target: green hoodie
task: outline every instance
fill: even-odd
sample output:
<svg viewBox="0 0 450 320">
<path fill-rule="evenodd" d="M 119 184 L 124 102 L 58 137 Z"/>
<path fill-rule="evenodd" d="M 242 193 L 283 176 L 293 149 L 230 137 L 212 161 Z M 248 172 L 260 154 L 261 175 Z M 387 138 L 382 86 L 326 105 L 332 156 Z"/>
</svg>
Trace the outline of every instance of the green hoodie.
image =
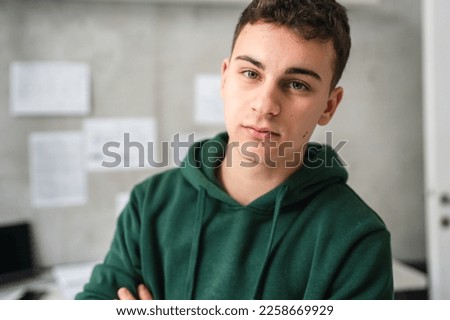
<svg viewBox="0 0 450 320">
<path fill-rule="evenodd" d="M 143 283 L 149 288 L 155 299 L 392 299 L 393 289 L 390 242 L 390 235 L 380 217 L 362 201 L 346 183 L 347 172 L 337 160 L 337 155 L 330 147 L 310 144 L 302 167 L 282 184 L 246 206 L 240 205 L 223 190 L 215 177 L 215 169 L 220 165 L 228 138 L 226 134 L 220 134 L 212 140 L 194 144 L 181 168 L 173 169 L 147 179 L 133 189 L 129 203 L 121 214 L 110 250 L 103 263 L 95 267 L 90 279 L 76 299 L 115 299 L 118 288 L 126 286 L 135 295 L 137 285 Z"/>
</svg>

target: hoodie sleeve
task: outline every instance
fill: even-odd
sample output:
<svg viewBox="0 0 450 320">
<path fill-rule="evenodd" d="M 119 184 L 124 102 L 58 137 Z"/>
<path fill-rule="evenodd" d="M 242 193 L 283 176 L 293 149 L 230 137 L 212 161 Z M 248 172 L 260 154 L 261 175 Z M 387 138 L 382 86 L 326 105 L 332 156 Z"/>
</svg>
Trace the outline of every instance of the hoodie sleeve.
<svg viewBox="0 0 450 320">
<path fill-rule="evenodd" d="M 385 228 L 368 234 L 352 246 L 346 258 L 341 265 L 333 282 L 329 295 L 329 299 L 349 300 L 354 299 L 372 300 L 377 299 L 393 299 L 393 286 L 392 263 L 390 240 L 390 234 Z"/>
<path fill-rule="evenodd" d="M 129 202 L 121 214 L 118 220 L 116 229 L 110 249 L 103 262 L 94 268 L 89 281 L 84 287 L 82 292 L 78 293 L 76 297 L 77 300 L 90 300 L 117 299 L 117 290 L 122 287 L 126 287 L 136 296 L 136 288 L 138 284 L 142 282 L 139 242 L 140 236 L 140 221 L 136 187 L 131 194 Z"/>
</svg>

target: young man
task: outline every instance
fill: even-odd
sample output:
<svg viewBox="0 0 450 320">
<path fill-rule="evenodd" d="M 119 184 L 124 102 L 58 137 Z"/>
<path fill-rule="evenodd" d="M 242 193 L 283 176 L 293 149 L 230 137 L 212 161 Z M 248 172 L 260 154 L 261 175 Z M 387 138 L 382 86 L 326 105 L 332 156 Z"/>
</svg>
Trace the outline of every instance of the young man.
<svg viewBox="0 0 450 320">
<path fill-rule="evenodd" d="M 224 101 L 227 133 L 197 144 L 191 148 L 183 166 L 148 179 L 134 188 L 130 201 L 120 218 L 111 248 L 103 263 L 97 266 L 78 299 L 131 299 L 136 298 L 175 299 L 391 299 L 393 295 L 390 237 L 381 219 L 346 185 L 347 173 L 330 147 L 308 143 L 316 125 L 327 125 L 343 97 L 343 89 L 337 85 L 349 55 L 350 37 L 345 9 L 333 0 L 255 0 L 244 11 L 236 29 L 231 57 L 222 63 L 222 94 Z"/>
</svg>

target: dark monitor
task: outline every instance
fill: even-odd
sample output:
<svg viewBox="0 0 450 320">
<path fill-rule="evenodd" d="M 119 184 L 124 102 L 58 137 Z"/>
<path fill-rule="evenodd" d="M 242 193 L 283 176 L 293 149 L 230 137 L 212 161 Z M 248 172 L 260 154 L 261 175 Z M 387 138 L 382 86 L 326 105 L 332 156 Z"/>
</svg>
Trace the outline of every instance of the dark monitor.
<svg viewBox="0 0 450 320">
<path fill-rule="evenodd" d="M 6 226 L 0 226 L 0 255 L 1 259 L 0 266 L 0 284 L 4 284 L 9 282 L 19 280 L 34 275 L 36 270 L 33 257 L 31 227 L 28 223 L 22 223 Z"/>
</svg>

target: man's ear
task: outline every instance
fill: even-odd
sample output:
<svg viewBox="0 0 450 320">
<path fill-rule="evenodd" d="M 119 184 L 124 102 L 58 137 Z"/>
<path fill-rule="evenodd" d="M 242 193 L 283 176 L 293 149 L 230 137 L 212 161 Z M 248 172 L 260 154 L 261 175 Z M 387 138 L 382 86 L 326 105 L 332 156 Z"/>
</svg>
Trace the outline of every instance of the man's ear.
<svg viewBox="0 0 450 320">
<path fill-rule="evenodd" d="M 229 66 L 230 60 L 229 58 L 225 58 L 222 64 L 221 71 L 221 94 L 222 92 L 225 84 L 226 78 L 226 74 L 228 70 Z"/>
<path fill-rule="evenodd" d="M 336 87 L 330 94 L 327 103 L 327 107 L 319 119 L 318 124 L 322 126 L 323 126 L 329 123 L 333 116 L 338 106 L 342 100 L 344 92 L 343 88 L 341 87 Z"/>
</svg>

